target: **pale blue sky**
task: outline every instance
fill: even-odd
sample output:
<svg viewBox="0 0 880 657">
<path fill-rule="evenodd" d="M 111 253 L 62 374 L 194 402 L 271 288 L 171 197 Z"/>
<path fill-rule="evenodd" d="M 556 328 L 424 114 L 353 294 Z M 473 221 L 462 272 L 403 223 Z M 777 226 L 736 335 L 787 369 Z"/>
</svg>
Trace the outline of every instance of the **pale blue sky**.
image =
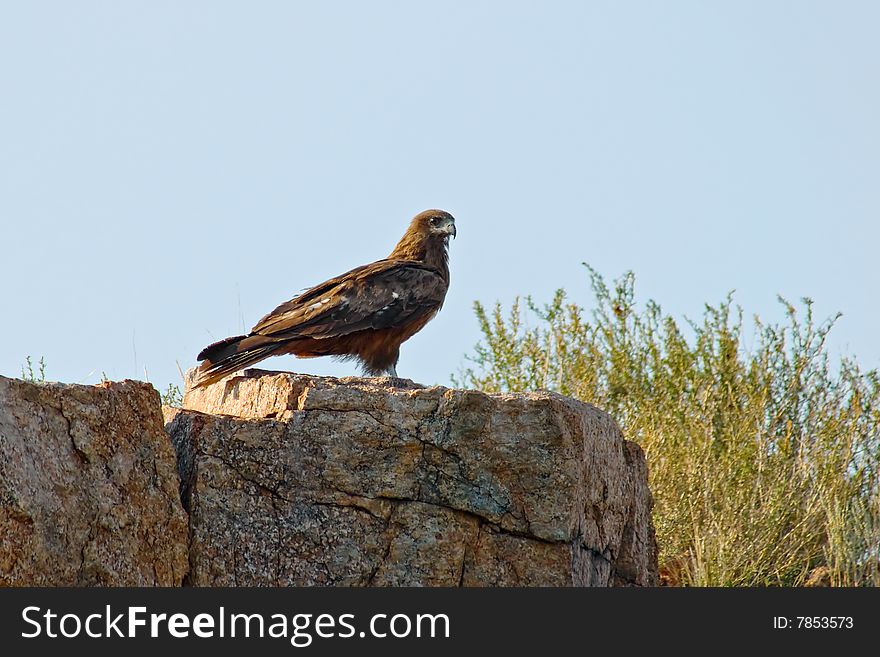
<svg viewBox="0 0 880 657">
<path fill-rule="evenodd" d="M 49 378 L 72 382 L 145 377 L 164 389 L 208 342 L 236 333 L 305 287 L 387 254 L 414 213 L 437 206 L 455 214 L 459 233 L 451 248 L 452 285 L 442 314 L 403 347 L 398 372 L 424 383 L 447 383 L 479 337 L 471 302 L 511 301 L 517 293 L 546 299 L 562 285 L 580 302 L 590 302 L 582 260 L 610 278 L 634 269 L 641 299 L 654 298 L 671 314 L 693 316 L 734 288 L 737 303 L 771 321 L 783 318 L 775 294 L 814 297 L 818 317 L 844 312 L 831 341 L 833 352 L 855 355 L 865 367 L 880 367 L 877 246 L 880 235 L 880 2 L 623 2 L 150 2 L 5 2 L 0 5 L 0 214 L 4 300 L 0 333 L 0 373 L 17 377 L 26 355 L 46 357 Z M 266 361 L 264 366 L 335 375 L 356 374 L 352 364 L 285 358 Z"/>
</svg>

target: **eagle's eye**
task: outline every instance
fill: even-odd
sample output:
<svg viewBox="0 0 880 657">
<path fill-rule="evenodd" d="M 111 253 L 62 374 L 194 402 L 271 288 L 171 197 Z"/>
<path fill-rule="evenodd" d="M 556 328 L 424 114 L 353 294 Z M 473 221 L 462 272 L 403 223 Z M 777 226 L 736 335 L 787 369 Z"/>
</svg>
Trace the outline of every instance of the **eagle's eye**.
<svg viewBox="0 0 880 657">
<path fill-rule="evenodd" d="M 432 216 L 430 220 L 431 223 L 436 225 L 439 219 L 439 217 L 435 215 L 436 216 Z"/>
</svg>

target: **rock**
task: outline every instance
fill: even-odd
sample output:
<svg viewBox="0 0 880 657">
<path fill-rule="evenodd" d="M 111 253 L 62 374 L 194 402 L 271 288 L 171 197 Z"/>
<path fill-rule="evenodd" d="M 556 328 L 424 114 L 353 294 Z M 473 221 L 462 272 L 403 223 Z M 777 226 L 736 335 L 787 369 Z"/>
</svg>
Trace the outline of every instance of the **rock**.
<svg viewBox="0 0 880 657">
<path fill-rule="evenodd" d="M 96 386 L 30 383 L 0 376 L 0 586 L 180 585 L 187 571 L 187 518 L 180 503 L 174 450 L 163 429 L 158 393 L 148 384 L 132 380 Z"/>
<path fill-rule="evenodd" d="M 247 370 L 242 374 L 198 390 L 187 390 L 183 410 L 167 411 L 167 427 L 178 453 L 183 502 L 190 516 L 190 583 L 194 585 L 303 585 L 558 586 L 657 585 L 657 555 L 644 454 L 638 446 L 625 440 L 609 415 L 587 404 L 548 392 L 496 395 L 437 387 L 425 388 L 401 379 L 328 378 Z"/>
</svg>

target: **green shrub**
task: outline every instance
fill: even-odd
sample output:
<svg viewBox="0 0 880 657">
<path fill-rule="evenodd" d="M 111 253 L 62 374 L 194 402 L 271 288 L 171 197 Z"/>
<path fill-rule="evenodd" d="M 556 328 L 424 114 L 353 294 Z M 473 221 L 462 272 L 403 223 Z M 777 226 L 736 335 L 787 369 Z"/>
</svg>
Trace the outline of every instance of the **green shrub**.
<svg viewBox="0 0 880 657">
<path fill-rule="evenodd" d="M 178 385 L 169 383 L 164 393 L 160 393 L 161 403 L 164 405 L 178 408 L 182 406 L 183 398 L 183 394 Z"/>
<path fill-rule="evenodd" d="M 34 383 L 44 383 L 46 380 L 46 366 L 44 357 L 41 357 L 38 362 L 37 369 L 35 372 L 33 361 L 30 356 L 27 355 L 25 364 L 21 368 L 22 379 Z"/>
<path fill-rule="evenodd" d="M 475 309 L 484 337 L 456 382 L 491 392 L 549 389 L 595 404 L 616 418 L 627 437 L 645 448 L 655 503 L 654 518 L 661 555 L 661 571 L 669 582 L 687 585 L 800 585 L 818 578 L 834 585 L 880 585 L 880 378 L 875 370 L 863 373 L 852 359 L 830 364 L 825 340 L 836 318 L 816 325 L 809 298 L 800 311 L 781 298 L 788 320 L 781 325 L 766 325 L 755 316 L 751 349 L 744 344 L 742 309 L 733 306 L 731 295 L 716 306 L 707 305 L 701 322 L 688 322 L 685 331 L 652 300 L 639 309 L 635 302 L 633 273 L 627 273 L 609 288 L 599 274 L 588 267 L 596 304 L 591 314 L 567 299 L 562 289 L 545 306 L 517 299 L 506 315 L 499 304 L 489 311 L 477 301 Z"/>
</svg>

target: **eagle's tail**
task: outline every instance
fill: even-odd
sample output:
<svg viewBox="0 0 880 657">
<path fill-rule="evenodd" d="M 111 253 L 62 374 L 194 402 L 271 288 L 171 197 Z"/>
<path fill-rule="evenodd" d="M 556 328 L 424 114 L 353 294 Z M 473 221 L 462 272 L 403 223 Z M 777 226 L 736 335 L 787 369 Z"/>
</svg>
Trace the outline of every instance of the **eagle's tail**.
<svg viewBox="0 0 880 657">
<path fill-rule="evenodd" d="M 209 385 L 221 379 L 230 374 L 254 364 L 282 350 L 287 344 L 259 335 L 244 335 L 227 338 L 210 345 L 201 351 L 196 358 L 202 362 L 195 374 L 192 384 L 193 389 Z"/>
</svg>

